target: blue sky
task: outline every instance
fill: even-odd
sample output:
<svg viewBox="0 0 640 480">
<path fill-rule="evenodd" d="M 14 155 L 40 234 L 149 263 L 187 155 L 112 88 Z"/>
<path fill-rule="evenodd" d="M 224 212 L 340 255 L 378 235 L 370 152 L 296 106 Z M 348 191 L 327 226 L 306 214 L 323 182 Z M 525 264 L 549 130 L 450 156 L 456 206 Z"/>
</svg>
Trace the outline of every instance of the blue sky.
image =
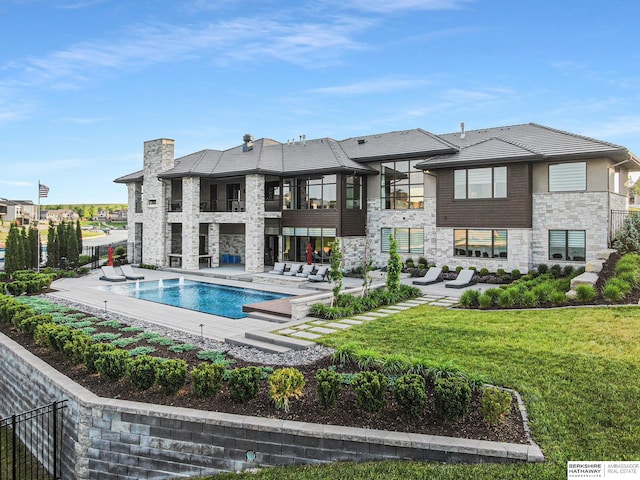
<svg viewBox="0 0 640 480">
<path fill-rule="evenodd" d="M 126 187 L 112 183 L 114 178 L 141 169 L 143 141 L 164 137 L 176 139 L 176 157 L 206 148 L 226 149 L 240 144 L 244 133 L 285 142 L 303 134 L 309 139 L 329 136 L 336 139 L 419 127 L 435 133 L 454 132 L 464 121 L 467 129 L 533 122 L 617 143 L 640 155 L 640 47 L 636 32 L 640 3 L 629 0 L 327 0 L 323 1 L 147 0 L 1 0 L 0 5 L 0 140 L 0 197 L 37 200 L 37 180 L 51 187 L 47 203 L 126 202 Z"/>
</svg>

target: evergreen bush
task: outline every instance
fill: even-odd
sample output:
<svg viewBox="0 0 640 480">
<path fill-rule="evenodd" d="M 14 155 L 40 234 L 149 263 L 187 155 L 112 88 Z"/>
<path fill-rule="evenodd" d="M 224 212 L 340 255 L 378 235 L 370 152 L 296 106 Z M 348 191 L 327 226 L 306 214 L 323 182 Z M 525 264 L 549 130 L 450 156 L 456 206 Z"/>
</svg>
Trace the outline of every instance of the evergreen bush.
<svg viewBox="0 0 640 480">
<path fill-rule="evenodd" d="M 202 398 L 218 395 L 222 387 L 225 368 L 222 364 L 211 363 L 203 362 L 191 371 L 192 385 L 193 390 L 196 395 Z"/>
<path fill-rule="evenodd" d="M 585 302 L 590 301 L 594 299 L 596 295 L 596 291 L 594 285 L 581 284 L 576 286 L 576 292 L 578 300 Z"/>
<path fill-rule="evenodd" d="M 386 395 L 386 390 L 389 382 L 387 377 L 379 372 L 371 371 L 364 371 L 354 375 L 351 385 L 356 395 L 356 403 L 358 407 L 366 411 L 373 412 L 377 412 L 387 404 Z"/>
<path fill-rule="evenodd" d="M 100 352 L 94 362 L 95 367 L 100 376 L 105 378 L 113 382 L 118 381 L 126 375 L 130 356 L 127 351 L 119 349 L 114 349 Z"/>
<path fill-rule="evenodd" d="M 140 390 L 147 390 L 153 386 L 156 381 L 158 366 L 159 363 L 157 358 L 147 355 L 142 354 L 134 358 L 130 358 L 128 364 L 128 373 L 130 383 L 136 388 Z"/>
<path fill-rule="evenodd" d="M 87 348 L 84 355 L 84 362 L 88 372 L 92 374 L 97 372 L 96 363 L 97 360 L 101 354 L 108 351 L 112 351 L 116 350 L 116 347 L 110 344 L 106 343 L 91 343 Z"/>
<path fill-rule="evenodd" d="M 259 390 L 260 386 L 260 382 L 262 375 L 262 370 L 260 367 L 248 366 L 250 367 L 237 368 L 232 370 L 229 377 L 228 384 L 232 400 L 239 403 L 248 401 L 255 397 Z"/>
<path fill-rule="evenodd" d="M 317 386 L 317 394 L 320 405 L 324 408 L 330 408 L 336 405 L 342 386 L 342 376 L 333 370 L 319 369 L 316 374 Z"/>
<path fill-rule="evenodd" d="M 491 424 L 498 424 L 501 420 L 510 410 L 512 398 L 510 392 L 493 387 L 489 387 L 483 390 L 481 400 L 480 411 L 484 419 Z"/>
<path fill-rule="evenodd" d="M 187 364 L 184 360 L 176 359 L 169 359 L 159 363 L 157 370 L 157 375 L 156 379 L 163 392 L 170 395 L 176 394 L 186 383 L 188 370 L 187 368 Z"/>
<path fill-rule="evenodd" d="M 472 396 L 472 391 L 466 380 L 455 377 L 450 378 L 441 378 L 436 380 L 434 391 L 435 409 L 437 413 L 445 418 L 452 419 L 457 419 L 463 417 L 468 411 Z"/>
<path fill-rule="evenodd" d="M 291 400 L 302 398 L 305 381 L 303 374 L 298 370 L 291 367 L 277 369 L 270 375 L 268 379 L 270 399 L 274 401 L 275 407 L 289 413 Z"/>
<path fill-rule="evenodd" d="M 415 374 L 406 374 L 399 377 L 393 385 L 393 393 L 396 401 L 404 412 L 410 415 L 420 417 L 426 405 L 427 401 L 427 397 L 425 389 L 425 381 L 422 376 Z"/>
</svg>

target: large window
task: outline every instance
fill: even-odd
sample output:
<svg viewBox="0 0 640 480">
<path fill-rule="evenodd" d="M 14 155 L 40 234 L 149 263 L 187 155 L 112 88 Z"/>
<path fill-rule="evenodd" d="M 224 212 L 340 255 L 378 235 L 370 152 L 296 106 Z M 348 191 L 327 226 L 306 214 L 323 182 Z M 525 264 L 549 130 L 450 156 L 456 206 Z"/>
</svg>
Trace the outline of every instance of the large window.
<svg viewBox="0 0 640 480">
<path fill-rule="evenodd" d="M 454 229 L 454 255 L 461 256 L 484 258 L 507 258 L 507 230 L 471 229 Z"/>
<path fill-rule="evenodd" d="M 310 242 L 312 251 L 312 261 L 315 263 L 329 263 L 336 234 L 336 228 L 331 228 L 283 227 L 282 231 L 284 242 L 284 261 L 307 262 L 307 246 Z"/>
<path fill-rule="evenodd" d="M 289 179 L 285 179 L 283 187 L 283 209 L 335 209 L 337 196 L 336 185 L 336 175 L 324 175 L 326 176 Z"/>
<path fill-rule="evenodd" d="M 382 162 L 381 167 L 381 203 L 384 209 L 421 209 L 424 205 L 424 171 L 414 169 L 419 160 L 412 161 Z"/>
<path fill-rule="evenodd" d="M 575 163 L 569 163 L 549 165 L 549 192 L 575 191 L 586 191 L 586 162 L 577 162 Z"/>
<path fill-rule="evenodd" d="M 390 237 L 392 234 L 398 243 L 398 253 L 424 253 L 424 230 L 421 228 L 381 228 L 381 251 L 388 254 L 390 246 Z"/>
<path fill-rule="evenodd" d="M 549 230 L 549 260 L 555 260 L 578 261 L 585 261 L 586 255 L 586 235 L 584 230 Z"/>
<path fill-rule="evenodd" d="M 507 198 L 507 167 L 486 167 L 488 168 L 460 169 L 454 171 L 454 199 L 460 199 L 502 198 Z"/>
</svg>

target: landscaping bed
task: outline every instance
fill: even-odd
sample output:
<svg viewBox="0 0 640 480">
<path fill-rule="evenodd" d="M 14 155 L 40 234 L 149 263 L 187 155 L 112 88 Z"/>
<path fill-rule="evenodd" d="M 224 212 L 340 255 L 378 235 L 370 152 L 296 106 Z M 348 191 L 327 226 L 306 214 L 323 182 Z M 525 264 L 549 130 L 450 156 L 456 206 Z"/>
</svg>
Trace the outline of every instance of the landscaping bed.
<svg viewBox="0 0 640 480">
<path fill-rule="evenodd" d="M 269 397 L 266 376 L 273 370 L 288 365 L 267 365 L 258 394 L 253 399 L 240 403 L 232 401 L 226 380 L 219 394 L 213 397 L 203 399 L 193 394 L 190 376 L 185 386 L 174 396 L 163 393 L 157 384 L 145 391 L 136 390 L 126 377 L 114 382 L 106 380 L 98 374 L 89 373 L 84 364 L 72 364 L 64 354 L 35 344 L 32 336 L 18 330 L 11 323 L 0 322 L 0 331 L 19 343 L 62 373 L 99 396 L 119 399 L 197 409 L 316 423 L 429 434 L 525 444 L 529 443 L 517 403 L 514 398 L 509 412 L 498 424 L 492 425 L 485 421 L 479 409 L 481 395 L 476 390 L 473 394 L 468 414 L 459 420 L 446 420 L 434 412 L 433 381 L 427 381 L 428 403 L 420 417 L 403 413 L 390 391 L 386 393 L 387 405 L 375 413 L 364 411 L 356 405 L 355 393 L 348 385 L 344 385 L 335 406 L 325 409 L 318 404 L 316 370 L 334 368 L 331 358 L 327 357 L 308 365 L 298 366 L 306 381 L 302 398 L 292 401 L 289 413 L 277 408 Z M 181 352 L 170 351 L 170 346 L 155 343 L 153 356 L 170 359 L 182 359 L 187 363 L 189 371 L 201 363 L 196 350 Z M 233 361 L 227 368 L 231 369 L 253 365 L 241 360 L 227 358 Z M 113 333 L 117 330 L 108 326 L 97 326 L 93 334 Z M 355 373 L 359 370 L 354 367 L 336 368 L 343 374 Z M 139 332 L 123 332 L 119 329 L 120 339 L 134 337 Z"/>
</svg>

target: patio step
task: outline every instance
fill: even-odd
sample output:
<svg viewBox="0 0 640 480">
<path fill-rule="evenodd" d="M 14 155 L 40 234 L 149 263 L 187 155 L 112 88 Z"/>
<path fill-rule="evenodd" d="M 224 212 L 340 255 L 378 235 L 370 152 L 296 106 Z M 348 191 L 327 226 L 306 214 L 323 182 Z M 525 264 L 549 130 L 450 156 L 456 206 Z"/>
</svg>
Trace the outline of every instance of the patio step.
<svg viewBox="0 0 640 480">
<path fill-rule="evenodd" d="M 286 353 L 292 350 L 290 348 L 270 343 L 252 339 L 248 338 L 244 335 L 236 335 L 238 336 L 229 337 L 225 338 L 225 342 L 234 345 L 239 346 L 250 347 L 255 348 L 268 353 Z"/>
<path fill-rule="evenodd" d="M 243 334 L 231 337 L 225 338 L 226 342 L 234 345 L 252 347 L 270 353 L 285 353 L 294 350 L 302 350 L 315 345 L 315 343 L 305 340 L 294 338 L 286 337 L 266 332 L 246 332 Z"/>
<path fill-rule="evenodd" d="M 245 332 L 245 337 L 251 339 L 282 346 L 295 350 L 302 350 L 316 345 L 316 343 L 305 340 L 287 337 L 267 332 Z"/>
<path fill-rule="evenodd" d="M 248 311 L 247 314 L 247 318 L 266 321 L 276 323 L 286 323 L 291 321 L 290 316 L 285 316 L 267 313 L 259 311 Z"/>
</svg>

